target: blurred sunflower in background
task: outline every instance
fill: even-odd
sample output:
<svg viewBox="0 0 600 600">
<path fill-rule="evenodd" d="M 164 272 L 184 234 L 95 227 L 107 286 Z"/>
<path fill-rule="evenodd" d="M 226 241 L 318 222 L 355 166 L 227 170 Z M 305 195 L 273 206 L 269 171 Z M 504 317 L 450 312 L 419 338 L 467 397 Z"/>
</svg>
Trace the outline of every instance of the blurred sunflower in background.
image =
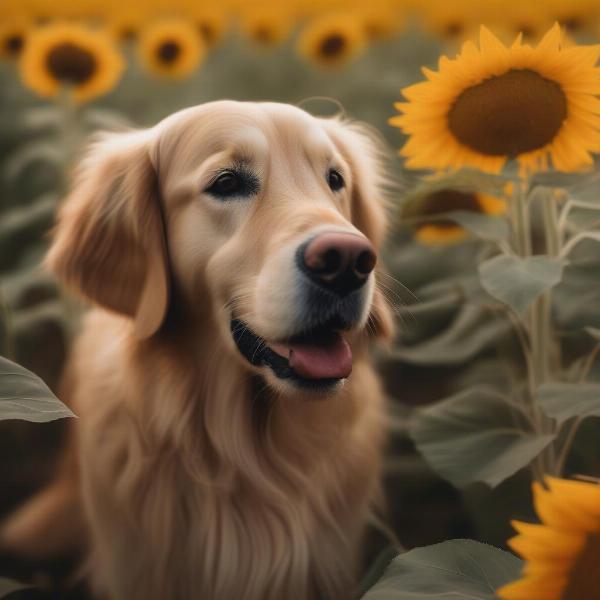
<svg viewBox="0 0 600 600">
<path fill-rule="evenodd" d="M 118 41 L 126 42 L 131 41 L 137 38 L 143 26 L 144 20 L 144 15 L 142 11 L 134 5 L 128 5 L 119 9 L 114 8 L 114 12 L 105 19 L 108 25 L 108 29 Z"/>
<path fill-rule="evenodd" d="M 539 3 L 535 0 L 524 0 L 512 3 L 508 11 L 505 0 L 494 0 L 493 6 L 490 10 L 492 14 L 488 22 L 495 25 L 494 32 L 501 36 L 504 42 L 512 43 L 520 33 L 525 43 L 537 43 L 555 22 L 545 10 L 540 10 Z"/>
<path fill-rule="evenodd" d="M 385 41 L 401 31 L 406 22 L 406 16 L 405 12 L 400 5 L 394 5 L 385 0 L 373 0 L 358 13 L 364 29 L 367 39 L 371 42 Z"/>
<path fill-rule="evenodd" d="M 27 34 L 32 24 L 23 19 L 16 19 L 14 20 L 6 20 L 0 24 L 0 59 L 5 59 L 14 60 L 21 54 L 24 48 Z"/>
<path fill-rule="evenodd" d="M 488 20 L 485 15 L 481 13 L 485 3 L 475 4 L 469 0 L 456 0 L 452 2 L 445 0 L 428 0 L 422 6 L 420 11 L 423 28 L 431 35 L 452 43 L 459 43 L 473 36 L 480 24 Z"/>
<path fill-rule="evenodd" d="M 159 20 L 145 27 L 141 32 L 138 43 L 138 51 L 141 62 L 148 71 L 159 76 L 176 79 L 184 78 L 197 69 L 205 54 L 206 49 L 198 31 L 191 22 L 181 18 L 168 18 Z"/>
<path fill-rule="evenodd" d="M 546 9 L 551 19 L 558 22 L 566 31 L 570 35 L 576 37 L 580 35 L 594 33 L 600 14 L 600 5 L 597 0 L 547 0 Z"/>
<path fill-rule="evenodd" d="M 267 48 L 274 47 L 284 42 L 289 36 L 293 25 L 293 21 L 291 13 L 284 5 L 274 5 L 270 3 L 261 2 L 244 8 L 239 16 L 239 27 L 242 34 L 248 39 L 260 46 Z"/>
<path fill-rule="evenodd" d="M 216 6 L 203 6 L 193 11 L 192 15 L 192 19 L 196 25 L 199 33 L 206 47 L 211 48 L 218 44 L 222 39 L 228 27 L 229 16 L 225 11 L 220 9 Z"/>
<path fill-rule="evenodd" d="M 396 107 L 402 114 L 389 120 L 391 124 L 402 129 L 410 138 L 399 153 L 407 158 L 408 168 L 458 169 L 468 165 L 490 173 L 498 173 L 508 160 L 516 159 L 520 165 L 521 175 L 549 168 L 549 159 L 558 171 L 572 172 L 593 165 L 592 153 L 600 150 L 600 69 L 596 65 L 600 52 L 600 46 L 580 46 L 562 47 L 560 26 L 554 25 L 535 48 L 524 44 L 519 39 L 508 49 L 485 27 L 481 28 L 479 49 L 473 42 L 466 42 L 456 59 L 440 58 L 438 71 L 423 69 L 427 81 L 405 88 L 402 92 L 408 102 L 396 103 Z"/>
<path fill-rule="evenodd" d="M 42 97 L 55 97 L 63 90 L 70 91 L 75 102 L 84 102 L 106 93 L 116 86 L 123 72 L 125 64 L 111 37 L 103 31 L 72 23 L 53 23 L 33 30 L 28 37 L 26 45 L 19 62 L 20 75 L 25 85 Z"/>
<path fill-rule="evenodd" d="M 332 67 L 338 67 L 348 62 L 357 56 L 365 49 L 367 42 L 367 37 L 363 23 L 358 14 L 340 14 L 325 15 L 314 19 L 300 32 L 297 44 L 298 52 L 313 63 L 325 68 Z"/>
<path fill-rule="evenodd" d="M 468 237 L 468 232 L 462 227 L 450 219 L 443 218 L 444 214 L 455 211 L 464 211 L 496 216 L 504 215 L 507 210 L 507 202 L 500 198 L 478 192 L 461 190 L 450 187 L 443 187 L 428 192 L 415 198 L 408 204 L 408 208 L 402 211 L 402 219 L 416 217 L 419 221 L 415 234 L 415 240 L 427 245 L 444 245 L 460 242 Z"/>
<path fill-rule="evenodd" d="M 537 483 L 533 487 L 534 505 L 542 524 L 512 523 L 518 534 L 508 544 L 527 561 L 521 579 L 505 586 L 497 591 L 499 597 L 505 600 L 595 600 L 600 599 L 600 575 L 598 571 L 600 560 L 600 484 L 552 478 L 546 478 L 547 490 Z"/>
</svg>

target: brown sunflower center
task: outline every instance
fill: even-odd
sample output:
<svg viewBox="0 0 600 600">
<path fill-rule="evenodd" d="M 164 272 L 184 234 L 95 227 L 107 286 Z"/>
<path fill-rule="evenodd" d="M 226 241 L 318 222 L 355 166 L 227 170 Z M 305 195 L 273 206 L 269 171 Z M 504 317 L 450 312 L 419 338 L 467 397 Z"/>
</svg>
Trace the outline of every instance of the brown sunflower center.
<svg viewBox="0 0 600 600">
<path fill-rule="evenodd" d="M 453 211 L 457 211 L 482 212 L 480 204 L 475 193 L 461 191 L 448 188 L 436 191 L 428 195 L 423 202 L 419 209 L 419 215 L 424 217 L 431 216 L 435 216 Z M 447 229 L 457 227 L 456 223 L 450 220 L 444 219 L 435 219 L 432 223 L 439 227 Z"/>
<path fill-rule="evenodd" d="M 256 41 L 262 44 L 268 44 L 272 43 L 275 39 L 275 35 L 271 28 L 267 25 L 259 25 L 254 28 L 253 36 Z"/>
<path fill-rule="evenodd" d="M 78 85 L 80 85 L 92 78 L 96 71 L 98 66 L 96 58 L 91 52 L 84 48 L 69 42 L 65 42 L 56 46 L 48 53 L 47 60 L 47 68 L 54 78 L 62 82 Z"/>
<path fill-rule="evenodd" d="M 462 23 L 458 22 L 450 22 L 445 25 L 444 30 L 444 35 L 449 38 L 455 38 L 461 35 L 464 31 L 464 27 Z"/>
<path fill-rule="evenodd" d="M 119 37 L 124 41 L 134 41 L 137 37 L 137 32 L 134 26 L 125 25 L 121 29 L 119 33 Z"/>
<path fill-rule="evenodd" d="M 332 58 L 340 54 L 344 51 L 347 44 L 346 39 L 340 34 L 335 33 L 327 36 L 323 39 L 319 47 L 319 53 L 326 58 Z"/>
<path fill-rule="evenodd" d="M 567 585 L 561 596 L 561 600 L 600 600 L 600 587 L 598 584 L 598 574 L 597 567 L 600 556 L 600 534 L 593 534 L 588 536 L 584 549 L 579 556 L 570 572 Z"/>
<path fill-rule="evenodd" d="M 5 39 L 4 45 L 6 50 L 9 55 L 14 56 L 19 54 L 23 48 L 24 44 L 24 37 L 19 34 L 13 34 Z"/>
<path fill-rule="evenodd" d="M 170 65 L 177 60 L 181 52 L 181 48 L 179 44 L 174 41 L 170 40 L 164 42 L 158 46 L 157 51 L 157 56 L 160 62 Z"/>
<path fill-rule="evenodd" d="M 514 156 L 541 148 L 551 142 L 561 128 L 567 114 L 567 103 L 565 94 L 559 84 L 546 78 L 531 70 L 511 70 L 502 75 L 492 77 L 464 90 L 455 101 L 448 114 L 448 126 L 453 135 L 463 144 L 480 153 L 496 156 Z"/>
<path fill-rule="evenodd" d="M 216 34 L 214 27 L 209 23 L 205 21 L 201 21 L 198 26 L 199 31 L 201 36 L 206 43 L 210 44 L 215 40 Z"/>
<path fill-rule="evenodd" d="M 581 16 L 577 15 L 572 15 L 567 17 L 560 20 L 562 25 L 566 28 L 566 30 L 572 33 L 576 33 L 581 31 L 584 29 L 585 25 L 584 21 Z"/>
</svg>

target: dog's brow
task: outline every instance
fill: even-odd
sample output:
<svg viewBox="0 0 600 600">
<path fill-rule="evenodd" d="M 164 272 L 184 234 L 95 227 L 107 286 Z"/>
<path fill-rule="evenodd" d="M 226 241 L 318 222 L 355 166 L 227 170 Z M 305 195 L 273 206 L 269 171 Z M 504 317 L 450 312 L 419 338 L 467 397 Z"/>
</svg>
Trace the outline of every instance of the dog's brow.
<svg viewBox="0 0 600 600">
<path fill-rule="evenodd" d="M 248 127 L 243 129 L 235 131 L 230 140 L 230 151 L 233 158 L 246 163 L 250 163 L 263 160 L 268 153 L 269 145 L 264 133 L 260 129 L 253 127 Z"/>
</svg>

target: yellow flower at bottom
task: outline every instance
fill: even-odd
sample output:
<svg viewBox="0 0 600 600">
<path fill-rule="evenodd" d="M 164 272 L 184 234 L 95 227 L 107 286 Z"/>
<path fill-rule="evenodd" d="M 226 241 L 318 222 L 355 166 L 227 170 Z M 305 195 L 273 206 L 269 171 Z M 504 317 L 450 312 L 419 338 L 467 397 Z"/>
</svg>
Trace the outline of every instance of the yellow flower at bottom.
<svg viewBox="0 0 600 600">
<path fill-rule="evenodd" d="M 534 501 L 536 511 L 541 520 L 542 524 L 512 523 L 519 535 L 509 541 L 509 545 L 527 561 L 522 578 L 499 589 L 496 594 L 504 600 L 600 600 L 600 574 L 597 569 L 600 559 L 600 484 L 552 478 L 547 478 L 548 490 L 536 483 L 533 487 Z"/>
<path fill-rule="evenodd" d="M 316 64 L 323 67 L 338 67 L 351 60 L 363 51 L 367 42 L 366 34 L 363 23 L 358 15 L 348 14 L 329 14 L 315 19 L 306 26 L 301 33 L 298 40 L 298 52 Z"/>
<path fill-rule="evenodd" d="M 600 46 L 563 46 L 560 28 L 556 24 L 544 37 L 535 48 L 522 43 L 519 37 L 511 47 L 506 47 L 485 27 L 481 28 L 479 48 L 472 42 L 466 42 L 456 59 L 440 58 L 438 71 L 423 69 L 427 81 L 405 88 L 402 93 L 408 101 L 395 104 L 402 114 L 391 119 L 389 123 L 400 128 L 410 137 L 401 151 L 409 168 L 458 169 L 467 166 L 494 173 L 499 172 L 508 160 L 517 159 L 522 175 L 549 168 L 550 158 L 554 169 L 569 172 L 591 167 L 593 163 L 592 153 L 600 151 L 600 69 L 596 65 L 600 52 Z"/>
<path fill-rule="evenodd" d="M 441 218 L 434 218 L 429 222 L 425 219 L 429 216 L 434 217 L 453 211 L 462 211 L 475 212 L 495 216 L 503 215 L 507 209 L 506 202 L 502 199 L 481 193 L 461 191 L 447 188 L 438 190 L 430 193 L 418 201 L 418 208 L 414 209 L 414 214 L 424 221 L 417 228 L 414 238 L 425 245 L 445 245 L 460 242 L 468 237 L 468 232 L 452 220 Z"/>
<path fill-rule="evenodd" d="M 148 71 L 163 77 L 178 79 L 188 76 L 198 67 L 205 54 L 205 46 L 193 24 L 186 20 L 177 18 L 171 18 L 158 21 L 144 28 L 140 36 L 138 44 L 138 52 L 142 63 Z"/>
<path fill-rule="evenodd" d="M 80 102 L 88 101 L 109 91 L 118 83 L 125 66 L 124 61 L 110 36 L 102 31 L 71 23 L 56 23 L 33 30 L 27 39 L 27 43 L 19 61 L 19 69 L 23 83 L 42 97 L 54 97 L 63 89 L 69 89 L 75 101 Z"/>
</svg>

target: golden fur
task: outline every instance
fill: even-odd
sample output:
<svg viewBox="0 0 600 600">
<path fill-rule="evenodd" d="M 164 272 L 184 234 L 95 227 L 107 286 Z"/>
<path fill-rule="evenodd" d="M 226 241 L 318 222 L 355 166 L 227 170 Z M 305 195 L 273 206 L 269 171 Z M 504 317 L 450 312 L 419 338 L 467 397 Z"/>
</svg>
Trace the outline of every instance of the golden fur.
<svg viewBox="0 0 600 600">
<path fill-rule="evenodd" d="M 68 402 L 79 417 L 74 427 L 79 469 L 64 468 L 56 484 L 18 512 L 2 530 L 3 544 L 30 554 L 43 555 L 87 539 L 87 573 L 97 597 L 115 600 L 347 600 L 353 596 L 362 533 L 377 490 L 383 439 L 383 399 L 367 353 L 373 338 L 390 334 L 390 314 L 373 280 L 364 319 L 349 335 L 354 357 L 352 376 L 325 396 L 299 390 L 244 360 L 232 341 L 228 320 L 232 309 L 266 339 L 278 339 L 290 332 L 290 253 L 309 233 L 325 229 L 361 232 L 379 248 L 384 234 L 381 169 L 375 145 L 362 127 L 337 119 L 319 119 L 291 106 L 223 101 L 181 111 L 148 130 L 105 135 L 92 145 L 60 214 L 47 263 L 58 277 L 97 306 L 86 316 L 68 368 Z M 259 199 L 226 206 L 204 199 L 200 193 L 209 174 L 225 160 L 251 159 L 264 182 Z M 339 199 L 322 182 L 323 165 L 332 161 L 342 169 L 348 186 Z M 39 545 L 41 535 L 63 528 L 62 540 Z"/>
</svg>

